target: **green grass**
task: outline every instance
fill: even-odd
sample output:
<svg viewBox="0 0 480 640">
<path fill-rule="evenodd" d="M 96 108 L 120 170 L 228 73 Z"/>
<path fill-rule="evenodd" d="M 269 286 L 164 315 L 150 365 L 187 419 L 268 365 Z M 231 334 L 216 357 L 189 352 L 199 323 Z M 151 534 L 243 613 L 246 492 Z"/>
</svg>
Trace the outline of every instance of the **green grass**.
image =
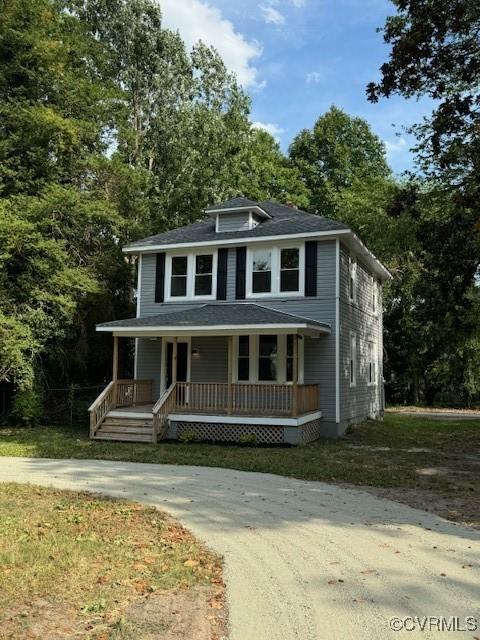
<svg viewBox="0 0 480 640">
<path fill-rule="evenodd" d="M 219 559 L 197 543 L 190 533 L 161 512 L 129 501 L 103 498 L 85 492 L 79 493 L 11 483 L 0 486 L 0 638 L 58 637 L 107 638 L 124 617 L 127 606 L 144 595 L 159 591 L 219 583 L 221 569 Z"/>
<path fill-rule="evenodd" d="M 415 487 L 419 481 L 418 468 L 424 466 L 452 464 L 460 454 L 480 449 L 480 420 L 442 422 L 426 418 L 394 415 L 387 415 L 384 422 L 368 422 L 359 426 L 345 437 L 336 441 L 318 441 L 307 446 L 292 448 L 264 447 L 247 447 L 198 443 L 160 443 L 156 445 L 90 441 L 85 429 L 46 427 L 32 429 L 10 428 L 0 429 L 0 455 L 58 458 L 97 459 L 223 467 L 249 471 L 267 472 L 299 478 L 385 487 Z M 405 450 L 414 447 L 431 449 L 431 452 L 409 453 Z M 389 447 L 390 451 L 380 451 L 376 447 Z M 430 480 L 442 484 L 442 478 Z"/>
</svg>

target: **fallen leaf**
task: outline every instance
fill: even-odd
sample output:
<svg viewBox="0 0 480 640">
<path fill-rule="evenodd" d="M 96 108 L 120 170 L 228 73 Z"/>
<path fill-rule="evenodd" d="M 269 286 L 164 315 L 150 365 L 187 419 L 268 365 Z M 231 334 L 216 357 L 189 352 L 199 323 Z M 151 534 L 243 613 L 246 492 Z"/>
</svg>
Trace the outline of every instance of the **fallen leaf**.
<svg viewBox="0 0 480 640">
<path fill-rule="evenodd" d="M 184 566 L 188 567 L 192 567 L 200 565 L 198 560 L 189 559 L 184 562 Z"/>
</svg>

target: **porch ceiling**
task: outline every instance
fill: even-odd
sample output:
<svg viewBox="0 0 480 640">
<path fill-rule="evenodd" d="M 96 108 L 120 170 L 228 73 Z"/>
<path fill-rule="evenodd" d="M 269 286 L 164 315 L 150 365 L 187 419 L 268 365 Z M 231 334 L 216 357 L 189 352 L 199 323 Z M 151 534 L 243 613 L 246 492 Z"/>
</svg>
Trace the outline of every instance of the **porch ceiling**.
<svg viewBox="0 0 480 640">
<path fill-rule="evenodd" d="M 118 336 L 140 337 L 145 336 L 190 336 L 213 335 L 238 335 L 247 333 L 264 334 L 292 334 L 315 335 L 328 334 L 332 331 L 330 325 L 307 318 L 279 311 L 254 303 L 227 303 L 215 304 L 196 306 L 180 311 L 171 311 L 155 315 L 110 322 L 97 325 L 97 331 L 110 332 Z"/>
</svg>

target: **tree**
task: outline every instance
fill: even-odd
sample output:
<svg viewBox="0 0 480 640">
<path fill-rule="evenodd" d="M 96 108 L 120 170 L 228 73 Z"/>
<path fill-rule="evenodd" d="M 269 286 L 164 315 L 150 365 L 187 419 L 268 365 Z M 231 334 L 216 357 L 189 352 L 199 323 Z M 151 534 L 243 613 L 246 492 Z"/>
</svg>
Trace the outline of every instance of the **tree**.
<svg viewBox="0 0 480 640">
<path fill-rule="evenodd" d="M 479 264 L 480 220 L 478 203 L 480 192 L 480 101 L 479 90 L 480 68 L 480 10 L 476 1 L 393 0 L 398 13 L 386 19 L 384 41 L 392 46 L 389 59 L 381 68 L 382 77 L 379 82 L 368 84 L 367 95 L 372 102 L 396 93 L 408 97 L 428 95 L 436 101 L 431 117 L 411 127 L 417 138 L 417 161 L 425 179 L 416 214 L 412 221 L 416 237 L 414 266 L 407 281 L 395 286 L 398 295 L 392 297 L 387 322 L 389 326 L 391 362 L 394 370 L 410 377 L 415 388 L 414 399 L 418 399 L 420 387 L 426 401 L 430 403 L 438 392 L 454 392 L 458 398 L 471 394 L 471 383 L 478 358 L 473 352 L 478 345 L 479 319 L 473 310 L 478 294 L 478 283 L 475 279 Z M 469 380 L 461 373 L 466 367 L 471 373 Z"/>
<path fill-rule="evenodd" d="M 383 143 L 372 132 L 367 122 L 359 118 L 351 117 L 337 107 L 332 107 L 329 111 L 318 118 L 312 130 L 303 130 L 295 138 L 290 147 L 289 154 L 294 166 L 297 168 L 311 193 L 310 208 L 321 215 L 337 217 L 341 216 L 342 209 L 338 203 L 338 196 L 347 191 L 356 192 L 360 185 L 378 184 L 388 178 L 390 171 L 385 159 L 385 151 Z"/>
<path fill-rule="evenodd" d="M 381 81 L 368 84 L 367 91 L 369 101 L 376 102 L 382 96 L 387 97 L 396 93 L 408 97 L 430 96 L 436 103 L 431 117 L 413 127 L 419 141 L 417 149 L 419 162 L 423 171 L 440 178 L 444 184 L 461 188 L 465 197 L 478 201 L 480 157 L 480 97 L 479 93 L 480 69 L 480 8 L 477 0 L 392 0 L 397 10 L 396 15 L 388 17 L 383 31 L 385 43 L 392 45 L 389 60 L 381 66 Z"/>
<path fill-rule="evenodd" d="M 269 133 L 263 130 L 252 128 L 245 145 L 241 151 L 238 166 L 238 179 L 234 180 L 234 184 L 229 195 L 237 195 L 238 193 L 257 201 L 273 199 L 286 204 L 292 204 L 300 208 L 308 208 L 310 197 L 309 191 L 301 177 L 298 169 L 281 152 L 279 145 Z"/>
</svg>

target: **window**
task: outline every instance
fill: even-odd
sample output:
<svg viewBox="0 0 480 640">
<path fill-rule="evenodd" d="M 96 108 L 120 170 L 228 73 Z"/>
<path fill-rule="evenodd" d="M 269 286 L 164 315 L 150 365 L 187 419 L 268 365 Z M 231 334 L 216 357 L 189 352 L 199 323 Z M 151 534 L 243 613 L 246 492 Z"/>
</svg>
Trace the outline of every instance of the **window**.
<svg viewBox="0 0 480 640">
<path fill-rule="evenodd" d="M 263 335 L 259 337 L 258 364 L 258 381 L 277 381 L 277 335 Z"/>
<path fill-rule="evenodd" d="M 234 344 L 234 359 L 235 363 L 234 372 L 237 382 L 265 382 L 292 383 L 294 375 L 294 340 L 297 339 L 297 358 L 298 362 L 297 373 L 298 382 L 302 385 L 303 379 L 304 339 L 290 335 L 267 335 L 263 336 L 253 335 L 236 337 Z"/>
<path fill-rule="evenodd" d="M 272 282 L 272 275 L 271 271 L 272 267 L 272 251 L 260 249 L 252 251 L 252 293 L 264 293 L 271 292 Z"/>
<path fill-rule="evenodd" d="M 304 295 L 305 251 L 304 244 L 296 246 L 251 248 L 247 248 L 247 297 Z"/>
<path fill-rule="evenodd" d="M 356 280 L 357 272 L 357 264 L 356 259 L 350 256 L 349 261 L 349 298 L 351 302 L 356 302 L 356 294 L 357 284 Z"/>
<path fill-rule="evenodd" d="M 211 295 L 212 291 L 213 258 L 213 254 L 208 254 L 204 255 L 197 255 L 195 262 L 195 289 L 194 287 L 195 296 Z"/>
<path fill-rule="evenodd" d="M 248 381 L 249 379 L 250 348 L 250 336 L 238 336 L 238 353 L 237 376 L 237 381 Z"/>
<path fill-rule="evenodd" d="M 299 248 L 287 248 L 281 250 L 281 260 L 280 283 L 280 292 L 293 291 L 299 291 Z"/>
<path fill-rule="evenodd" d="M 349 368 L 349 372 L 350 386 L 356 386 L 356 379 L 357 357 L 357 349 L 356 334 L 352 332 L 350 334 L 350 349 Z"/>
<path fill-rule="evenodd" d="M 367 363 L 368 369 L 367 374 L 368 380 L 368 384 L 372 385 L 376 385 L 376 351 L 374 342 L 370 341 L 368 344 L 368 359 Z"/>
<path fill-rule="evenodd" d="M 214 299 L 216 288 L 217 252 L 212 253 L 203 253 L 184 255 L 171 255 L 167 254 L 166 260 L 165 291 L 165 300 L 192 299 Z"/>
<path fill-rule="evenodd" d="M 172 297 L 185 297 L 187 294 L 188 256 L 176 256 L 172 258 L 172 264 L 171 269 L 172 273 L 171 280 L 171 291 L 170 293 Z"/>
<path fill-rule="evenodd" d="M 372 299 L 371 297 L 372 312 L 375 314 L 377 310 L 377 284 L 375 279 L 372 275 L 371 282 Z"/>
</svg>

